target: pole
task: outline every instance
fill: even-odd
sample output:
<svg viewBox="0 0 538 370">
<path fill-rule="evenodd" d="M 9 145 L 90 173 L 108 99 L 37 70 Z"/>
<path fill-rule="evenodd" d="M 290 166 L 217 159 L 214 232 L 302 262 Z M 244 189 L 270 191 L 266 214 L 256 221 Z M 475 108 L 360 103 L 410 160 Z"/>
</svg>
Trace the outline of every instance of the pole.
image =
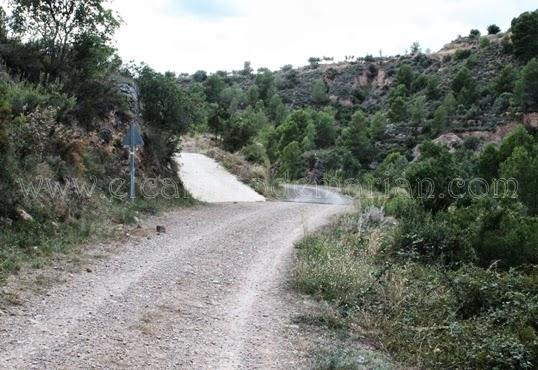
<svg viewBox="0 0 538 370">
<path fill-rule="evenodd" d="M 131 202 L 134 202 L 135 198 L 135 153 L 136 147 L 134 144 L 134 129 L 132 124 L 130 124 L 130 136 L 131 134 L 130 141 L 130 187 L 129 198 Z"/>
</svg>

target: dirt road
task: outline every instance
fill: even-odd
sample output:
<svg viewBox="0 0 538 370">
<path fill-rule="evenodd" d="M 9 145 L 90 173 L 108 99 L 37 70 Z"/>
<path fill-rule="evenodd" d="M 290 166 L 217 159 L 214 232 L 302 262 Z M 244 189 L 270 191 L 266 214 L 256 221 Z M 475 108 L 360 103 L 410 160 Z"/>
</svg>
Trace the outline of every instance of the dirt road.
<svg viewBox="0 0 538 370">
<path fill-rule="evenodd" d="M 289 301 L 293 295 L 288 287 L 290 268 L 293 258 L 293 242 L 303 235 L 325 223 L 334 215 L 347 209 L 343 206 L 314 204 L 267 202 L 268 203 L 215 204 L 180 210 L 161 217 L 148 220 L 144 227 L 152 229 L 158 224 L 166 225 L 167 233 L 136 239 L 114 251 L 109 258 L 94 262 L 87 271 L 73 274 L 59 273 L 66 282 L 54 285 L 43 295 L 36 295 L 17 305 L 10 306 L 0 311 L 0 368 L 13 369 L 44 368 L 154 368 L 216 369 L 291 368 L 304 366 L 303 355 L 295 340 L 297 329 L 290 321 L 294 313 Z"/>
<path fill-rule="evenodd" d="M 213 159 L 201 154 L 181 152 L 176 158 L 180 169 L 180 176 L 185 187 L 194 198 L 204 202 L 256 202 L 265 201 L 265 198 L 243 183 Z"/>
</svg>

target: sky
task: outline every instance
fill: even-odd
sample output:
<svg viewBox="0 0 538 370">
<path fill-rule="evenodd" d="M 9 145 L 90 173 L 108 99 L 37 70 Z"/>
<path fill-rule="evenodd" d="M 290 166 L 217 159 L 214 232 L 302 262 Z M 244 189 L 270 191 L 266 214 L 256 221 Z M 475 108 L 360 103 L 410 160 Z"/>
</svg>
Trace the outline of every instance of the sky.
<svg viewBox="0 0 538 370">
<path fill-rule="evenodd" d="M 485 34 L 487 25 L 495 23 L 503 30 L 508 28 L 512 19 L 524 11 L 534 10 L 538 7 L 535 0 L 367 0 L 114 0 L 109 5 L 120 14 L 124 23 L 115 36 L 116 48 L 124 61 L 144 62 L 160 72 L 193 73 L 198 70 L 213 72 L 220 70 L 232 71 L 242 69 L 244 61 L 250 61 L 254 69 L 264 67 L 275 70 L 287 64 L 297 66 L 306 65 L 309 57 L 332 57 L 342 61 L 346 55 L 361 56 L 368 54 L 396 55 L 405 53 L 413 42 L 418 41 L 423 49 L 438 50 L 459 35 L 468 35 L 470 29 L 476 28 Z"/>
</svg>

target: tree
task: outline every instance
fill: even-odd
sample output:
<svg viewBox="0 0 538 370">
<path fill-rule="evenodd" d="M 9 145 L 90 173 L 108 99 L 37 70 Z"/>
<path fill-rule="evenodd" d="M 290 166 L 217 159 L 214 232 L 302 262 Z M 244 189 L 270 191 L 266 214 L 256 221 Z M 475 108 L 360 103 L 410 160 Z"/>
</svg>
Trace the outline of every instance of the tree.
<svg viewBox="0 0 538 370">
<path fill-rule="evenodd" d="M 480 37 L 481 33 L 478 29 L 471 29 L 469 36 L 470 38 L 477 39 Z"/>
<path fill-rule="evenodd" d="M 115 50 L 97 36 L 84 34 L 77 38 L 71 48 L 66 61 L 70 69 L 69 73 L 63 78 L 64 90 L 75 96 L 77 101 L 76 108 L 74 112 L 80 123 L 87 126 L 93 123 L 96 117 L 102 117 L 115 107 L 118 112 L 123 104 L 122 98 L 106 79 L 108 75 L 119 68 L 121 61 L 114 57 Z"/>
<path fill-rule="evenodd" d="M 410 48 L 410 51 L 412 55 L 416 55 L 422 53 L 422 50 L 420 45 L 419 42 L 413 42 Z"/>
<path fill-rule="evenodd" d="M 202 70 L 199 70 L 193 74 L 193 80 L 196 82 L 202 83 L 202 82 L 206 81 L 208 77 L 206 72 Z"/>
<path fill-rule="evenodd" d="M 142 113 L 145 121 L 150 125 L 157 127 L 162 130 L 166 130 L 174 135 L 178 135 L 184 132 L 188 126 L 194 123 L 204 121 L 207 110 L 204 98 L 200 92 L 185 90 L 179 86 L 174 75 L 170 73 L 164 74 L 159 73 L 146 66 L 140 69 L 137 81 L 140 91 L 140 95 L 142 103 Z"/>
<path fill-rule="evenodd" d="M 505 93 L 512 93 L 514 90 L 515 82 L 517 79 L 517 72 L 511 64 L 508 64 L 502 69 L 500 73 L 497 77 L 493 82 L 493 88 L 498 95 Z"/>
<path fill-rule="evenodd" d="M 8 19 L 5 10 L 2 8 L 0 8 L 0 41 L 4 42 L 7 41 L 8 35 Z"/>
<path fill-rule="evenodd" d="M 511 28 L 512 34 L 511 39 L 513 52 L 517 57 L 526 62 L 538 56 L 538 10 L 523 13 L 518 17 L 513 19 L 511 23 Z"/>
<path fill-rule="evenodd" d="M 226 108 L 229 114 L 232 115 L 237 111 L 244 108 L 247 101 L 247 98 L 245 94 L 242 89 L 236 86 L 231 87 L 227 87 L 221 91 L 219 98 L 219 104 Z"/>
<path fill-rule="evenodd" d="M 312 98 L 315 103 L 319 105 L 323 105 L 324 104 L 328 101 L 327 90 L 325 83 L 321 80 L 317 80 L 313 83 L 312 92 Z"/>
<path fill-rule="evenodd" d="M 313 69 L 317 68 L 321 60 L 320 58 L 316 57 L 310 57 L 308 60 L 309 63 L 311 68 Z"/>
<path fill-rule="evenodd" d="M 437 100 L 440 96 L 440 91 L 439 84 L 440 86 L 440 81 L 439 77 L 434 75 L 435 76 L 429 76 L 428 79 L 425 92 L 428 99 L 433 100 Z"/>
<path fill-rule="evenodd" d="M 273 73 L 269 70 L 264 68 L 259 70 L 256 76 L 255 83 L 259 90 L 259 95 L 262 100 L 267 103 L 272 96 L 276 93 L 275 81 Z"/>
<path fill-rule="evenodd" d="M 105 8 L 103 0 L 10 0 L 9 4 L 12 10 L 11 27 L 16 34 L 27 37 L 40 43 L 52 58 L 53 68 L 57 68 L 65 62 L 70 46 L 83 35 L 97 37 L 108 42 L 120 24 L 119 18 L 112 10 Z"/>
<path fill-rule="evenodd" d="M 517 166 L 521 162 L 521 158 L 526 157 L 530 153 L 538 153 L 535 150 L 535 140 L 522 125 L 519 125 L 508 135 L 504 138 L 498 150 L 493 144 L 487 145 L 479 158 L 479 163 L 478 167 L 480 175 L 488 181 L 498 178 L 500 174 L 500 168 L 504 166 L 505 170 L 501 175 L 505 178 L 508 173 L 508 167 L 510 167 L 511 174 L 507 177 L 515 177 Z M 511 164 L 504 165 L 513 156 L 517 148 L 524 150 L 526 154 L 521 153 L 513 159 Z M 530 161 L 528 166 L 532 166 L 532 161 Z"/>
<path fill-rule="evenodd" d="M 493 35 L 497 34 L 502 30 L 497 25 L 493 24 L 492 24 L 488 26 L 487 29 L 489 35 Z"/>
<path fill-rule="evenodd" d="M 394 123 L 404 122 L 408 118 L 407 103 L 403 97 L 398 97 L 393 100 L 390 107 L 388 114 L 388 118 Z"/>
<path fill-rule="evenodd" d="M 377 112 L 371 117 L 368 132 L 369 137 L 374 140 L 381 140 L 384 136 L 386 124 L 386 120 L 385 115 L 381 112 Z"/>
<path fill-rule="evenodd" d="M 253 85 L 248 89 L 247 94 L 247 100 L 249 105 L 253 107 L 256 105 L 260 98 L 259 89 L 257 85 Z"/>
<path fill-rule="evenodd" d="M 388 190 L 387 187 L 398 186 L 398 182 L 402 180 L 404 172 L 409 163 L 406 157 L 397 152 L 393 152 L 386 156 L 382 163 L 378 166 L 375 172 L 377 176 L 382 182 L 381 186 L 381 190 Z"/>
<path fill-rule="evenodd" d="M 348 127 L 344 128 L 338 141 L 338 145 L 350 151 L 357 160 L 364 164 L 368 165 L 373 158 L 374 150 L 373 146 L 368 135 L 368 123 L 366 117 L 361 111 L 357 111 L 352 117 Z"/>
<path fill-rule="evenodd" d="M 243 112 L 234 114 L 227 122 L 225 126 L 225 130 L 223 133 L 223 143 L 225 148 L 230 151 L 234 152 L 239 150 L 251 142 L 251 141 L 260 130 L 268 124 L 268 119 L 263 110 L 250 107 Z"/>
<path fill-rule="evenodd" d="M 476 98 L 476 81 L 472 78 L 471 73 L 468 68 L 464 66 L 459 71 L 454 78 L 452 82 L 451 87 L 455 95 L 457 100 L 460 104 L 469 105 L 473 103 Z"/>
<path fill-rule="evenodd" d="M 461 165 L 451 153 L 445 147 L 434 144 L 431 142 L 426 142 L 421 145 L 421 155 L 418 161 L 413 162 L 408 168 L 405 173 L 406 178 L 411 188 L 411 192 L 412 196 L 418 199 L 426 209 L 435 213 L 445 209 L 456 199 L 449 195 L 451 190 L 454 191 L 459 189 L 450 189 L 452 180 L 456 178 L 466 178 L 464 171 Z"/>
<path fill-rule="evenodd" d="M 292 141 L 282 150 L 280 172 L 285 176 L 292 180 L 299 178 L 304 174 L 305 166 L 304 161 L 302 157 L 302 150 L 300 145 L 297 141 Z"/>
<path fill-rule="evenodd" d="M 301 148 L 302 146 L 303 151 L 307 151 L 312 150 L 315 148 L 316 128 L 313 122 L 312 122 L 307 125 L 307 126 L 303 133 L 303 139 L 301 143 Z"/>
<path fill-rule="evenodd" d="M 315 138 L 314 142 L 317 148 L 326 148 L 334 145 L 337 138 L 337 131 L 335 119 L 335 113 L 332 109 L 328 108 L 320 112 L 316 112 L 313 114 L 313 118 L 315 129 Z"/>
<path fill-rule="evenodd" d="M 278 125 L 284 121 L 288 113 L 288 110 L 286 106 L 283 102 L 281 98 L 278 94 L 274 94 L 269 101 L 267 108 L 267 112 L 270 119 L 277 125 Z"/>
<path fill-rule="evenodd" d="M 251 66 L 251 62 L 249 61 L 245 61 L 244 64 L 242 71 L 241 69 L 241 74 L 244 76 L 251 76 L 253 71 L 252 67 Z"/>
<path fill-rule="evenodd" d="M 501 177 L 506 178 L 514 178 L 518 183 L 518 195 L 521 201 L 527 206 L 528 210 L 531 215 L 536 215 L 538 211 L 538 146 L 536 143 L 529 151 L 524 147 L 516 147 L 511 155 L 505 162 L 501 164 L 500 171 Z"/>
<path fill-rule="evenodd" d="M 503 162 L 509 158 L 517 147 L 521 147 L 525 148 L 530 153 L 534 144 L 534 139 L 525 128 L 524 126 L 518 125 L 514 130 L 503 139 L 499 148 L 499 163 Z"/>
<path fill-rule="evenodd" d="M 415 77 L 411 67 L 407 64 L 402 64 L 399 69 L 397 75 L 396 80 L 399 85 L 403 85 L 408 89 L 406 90 L 410 90 Z"/>
<path fill-rule="evenodd" d="M 528 62 L 528 63 L 523 69 L 521 73 L 521 78 L 517 84 L 517 97 L 519 101 L 521 109 L 525 112 L 538 112 L 538 60 L 535 58 Z"/>
<path fill-rule="evenodd" d="M 482 177 L 489 182 L 490 181 L 498 177 L 499 161 L 499 157 L 498 150 L 494 144 L 490 144 L 485 147 L 479 158 L 479 172 Z"/>
<path fill-rule="evenodd" d="M 217 74 L 213 74 L 209 76 L 205 82 L 205 94 L 209 103 L 218 103 L 219 101 L 220 95 L 222 91 L 225 87 L 225 83 L 221 76 Z"/>
<path fill-rule="evenodd" d="M 308 126 L 312 123 L 312 119 L 310 111 L 301 109 L 295 111 L 287 118 L 285 122 L 278 126 L 277 130 L 278 138 L 279 136 L 278 149 L 281 151 L 289 144 L 293 141 L 295 141 L 299 143 L 303 141 L 305 131 L 306 131 Z"/>
<path fill-rule="evenodd" d="M 433 134 L 438 134 L 444 131 L 448 125 L 448 120 L 449 114 L 447 109 L 445 105 L 442 104 L 435 110 L 433 118 L 432 127 Z"/>
<path fill-rule="evenodd" d="M 411 120 L 414 131 L 417 136 L 419 127 L 424 126 L 424 121 L 426 117 L 426 110 L 425 103 L 426 99 L 425 96 L 417 96 L 413 101 L 410 112 Z"/>
</svg>

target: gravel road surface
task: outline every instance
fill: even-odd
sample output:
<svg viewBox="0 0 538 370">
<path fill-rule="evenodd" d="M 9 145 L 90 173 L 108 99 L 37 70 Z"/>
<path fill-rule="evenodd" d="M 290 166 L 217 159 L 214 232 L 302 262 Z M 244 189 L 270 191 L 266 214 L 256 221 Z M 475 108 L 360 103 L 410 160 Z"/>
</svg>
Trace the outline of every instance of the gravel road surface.
<svg viewBox="0 0 538 370">
<path fill-rule="evenodd" d="M 289 286 L 290 269 L 293 259 L 293 243 L 305 233 L 313 230 L 328 222 L 332 215 L 348 210 L 347 206 L 280 202 L 228 203 L 205 205 L 177 211 L 145 221 L 142 228 L 150 234 L 134 238 L 113 248 L 107 258 L 93 261 L 84 272 L 70 273 L 63 271 L 56 272 L 61 283 L 54 284 L 42 294 L 31 294 L 18 304 L 0 308 L 0 369 L 150 368 L 155 369 L 179 368 L 184 369 L 288 369 L 306 366 L 301 348 L 297 347 L 297 327 L 292 324 L 294 295 Z M 153 232 L 155 225 L 165 225 L 168 233 L 158 235 Z M 104 246 L 87 246 L 88 253 Z"/>
</svg>

